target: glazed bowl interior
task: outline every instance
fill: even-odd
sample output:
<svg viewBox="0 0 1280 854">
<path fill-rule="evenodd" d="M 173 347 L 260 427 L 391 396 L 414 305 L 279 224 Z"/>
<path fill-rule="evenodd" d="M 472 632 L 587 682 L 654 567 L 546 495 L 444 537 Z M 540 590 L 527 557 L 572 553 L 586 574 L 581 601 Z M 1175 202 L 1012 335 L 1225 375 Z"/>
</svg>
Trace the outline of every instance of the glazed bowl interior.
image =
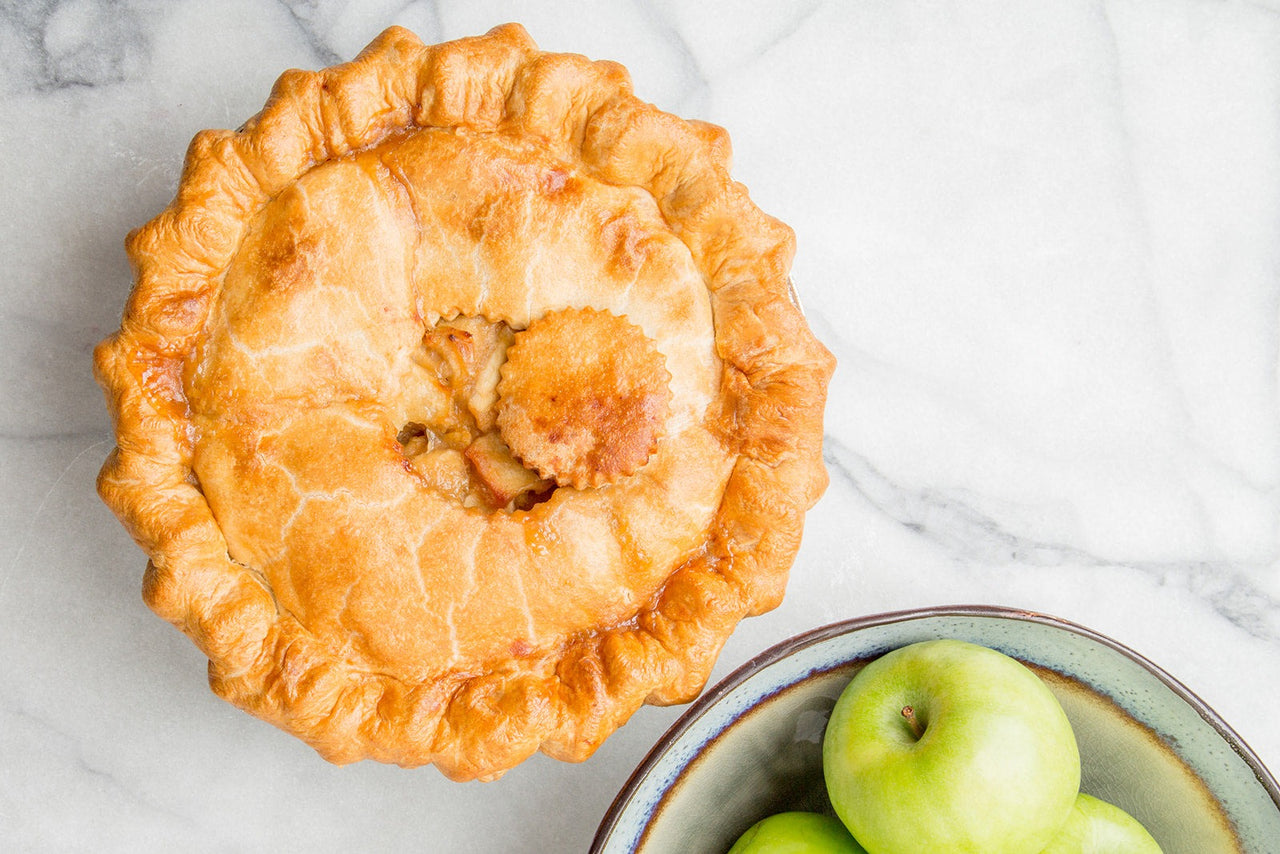
<svg viewBox="0 0 1280 854">
<path fill-rule="evenodd" d="M 887 651 L 917 641 L 947 637 L 988 645 L 1022 661 L 1039 673 L 1060 700 L 1075 730 L 1082 757 L 1082 790 L 1120 806 L 1143 822 L 1168 854 L 1216 852 L 1274 854 L 1280 835 L 1280 787 L 1254 754 L 1211 709 L 1160 668 L 1112 640 L 1080 626 L 1043 615 L 994 607 L 953 607 L 880 615 L 824 627 L 787 641 L 753 659 L 705 695 L 663 737 L 632 776 L 601 823 L 592 852 L 675 852 L 723 854 L 749 825 L 774 812 L 796 809 L 830 812 L 821 769 L 821 745 L 827 719 L 839 693 L 862 665 Z"/>
</svg>

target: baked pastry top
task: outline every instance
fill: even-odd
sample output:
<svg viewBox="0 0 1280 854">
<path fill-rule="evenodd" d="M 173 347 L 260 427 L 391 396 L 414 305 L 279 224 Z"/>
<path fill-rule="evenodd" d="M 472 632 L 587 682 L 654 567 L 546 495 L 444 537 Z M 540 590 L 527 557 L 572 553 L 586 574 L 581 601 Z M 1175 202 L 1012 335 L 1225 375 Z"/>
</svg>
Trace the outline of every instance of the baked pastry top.
<svg viewBox="0 0 1280 854">
<path fill-rule="evenodd" d="M 823 491 L 822 411 L 833 362 L 788 296 L 793 233 L 758 210 L 728 174 L 729 144 L 721 128 L 674 117 L 636 99 L 620 65 L 540 51 L 517 24 L 430 48 L 404 29 L 389 28 L 353 62 L 318 72 L 286 72 L 261 113 L 236 132 L 204 131 L 193 140 L 175 201 L 126 242 L 137 276 L 119 331 L 98 346 L 94 365 L 116 425 L 117 445 L 99 476 L 99 492 L 150 557 L 143 588 L 148 606 L 186 632 L 209 658 L 209 682 L 218 695 L 304 739 L 334 763 L 369 758 L 410 766 L 433 763 L 452 779 L 494 778 L 537 750 L 571 761 L 585 758 L 644 702 L 678 703 L 696 696 L 736 622 L 779 603 L 807 510 Z"/>
</svg>

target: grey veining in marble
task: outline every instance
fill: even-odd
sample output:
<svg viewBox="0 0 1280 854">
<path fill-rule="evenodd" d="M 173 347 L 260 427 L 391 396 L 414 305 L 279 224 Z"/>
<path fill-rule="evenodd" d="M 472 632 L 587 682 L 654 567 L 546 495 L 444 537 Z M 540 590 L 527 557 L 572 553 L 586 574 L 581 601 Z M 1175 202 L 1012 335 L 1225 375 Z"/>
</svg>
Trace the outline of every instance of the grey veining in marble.
<svg viewBox="0 0 1280 854">
<path fill-rule="evenodd" d="M 839 357 L 826 424 L 830 490 L 811 515 L 785 603 L 743 624 L 726 647 L 716 677 L 784 637 L 848 616 L 935 604 L 985 602 L 1040 610 L 1107 633 L 1161 665 L 1220 712 L 1273 770 L 1279 768 L 1280 596 L 1280 4 L 1239 0 L 1070 0 L 1055 4 L 944 2 L 450 2 L 0 0 L 0 580 L 0 848 L 7 850 L 583 850 L 616 789 L 680 709 L 645 708 L 582 766 L 536 758 L 494 784 L 451 784 L 431 769 L 325 765 L 306 747 L 219 701 L 206 689 L 203 658 L 185 638 L 145 610 L 138 593 L 145 558 L 93 493 L 94 476 L 114 441 L 88 362 L 93 345 L 116 326 L 132 280 L 122 239 L 172 198 L 187 142 L 202 127 L 236 127 L 257 110 L 282 69 L 319 67 L 352 57 L 387 24 L 404 24 L 428 42 L 482 32 L 509 19 L 522 22 L 542 47 L 624 62 L 641 96 L 670 111 L 723 124 L 734 139 L 735 172 L 761 207 L 795 227 L 800 242 L 793 273 L 814 329 Z"/>
</svg>

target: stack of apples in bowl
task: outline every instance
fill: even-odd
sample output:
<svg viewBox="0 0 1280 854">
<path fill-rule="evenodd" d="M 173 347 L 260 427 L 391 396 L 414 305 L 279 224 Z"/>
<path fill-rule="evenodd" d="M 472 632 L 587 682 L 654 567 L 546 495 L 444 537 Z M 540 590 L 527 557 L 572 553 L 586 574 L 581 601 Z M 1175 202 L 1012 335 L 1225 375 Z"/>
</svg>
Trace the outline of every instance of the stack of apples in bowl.
<svg viewBox="0 0 1280 854">
<path fill-rule="evenodd" d="M 907 854 L 918 851 L 985 852 L 992 854 L 1101 854 L 1105 852 L 1160 854 L 1160 847 L 1141 823 L 1119 808 L 1079 791 L 1082 766 L 1073 729 L 1060 703 L 1041 679 L 1019 661 L 989 648 L 962 640 L 919 641 L 886 654 L 862 669 L 840 695 L 826 729 L 823 744 L 824 778 L 837 818 L 818 812 L 790 811 L 770 815 L 748 829 L 730 849 L 730 854 L 868 854 Z"/>
<path fill-rule="evenodd" d="M 953 606 L 870 616 L 809 631 L 760 654 L 711 689 L 676 722 L 634 771 L 600 824 L 591 852 L 743 854 L 906 854 L 910 852 L 1201 854 L 1275 854 L 1280 836 L 1280 786 L 1239 736 L 1187 688 L 1151 661 L 1096 631 L 1050 616 L 996 606 Z"/>
</svg>

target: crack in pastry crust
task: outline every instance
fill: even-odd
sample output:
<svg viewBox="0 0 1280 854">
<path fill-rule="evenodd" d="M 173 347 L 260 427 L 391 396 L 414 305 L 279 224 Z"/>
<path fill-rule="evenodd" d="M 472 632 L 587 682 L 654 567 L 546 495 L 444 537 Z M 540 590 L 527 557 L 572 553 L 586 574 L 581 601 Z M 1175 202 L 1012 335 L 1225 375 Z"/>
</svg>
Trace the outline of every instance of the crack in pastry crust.
<svg viewBox="0 0 1280 854">
<path fill-rule="evenodd" d="M 116 423 L 118 444 L 99 477 L 100 492 L 150 557 L 143 590 L 149 606 L 188 634 L 209 658 L 210 685 L 222 697 L 304 739 L 329 760 L 434 764 L 453 779 L 494 778 L 538 749 L 561 759 L 583 760 L 643 702 L 685 702 L 702 688 L 724 640 L 740 619 L 776 606 L 799 541 L 804 513 L 824 490 L 820 418 L 833 361 L 786 295 L 793 240 L 790 229 L 761 213 L 728 175 L 728 142 L 720 128 L 671 116 L 637 100 L 620 65 L 539 51 L 520 27 L 508 24 L 484 36 L 428 47 L 402 29 L 390 28 L 353 62 L 319 72 L 286 72 L 261 113 L 236 132 L 206 131 L 194 138 L 175 202 L 127 242 L 138 275 L 119 331 L 97 347 L 94 365 Z M 668 399 L 647 412 L 640 444 L 650 449 L 604 479 L 566 477 L 553 493 L 505 447 L 493 373 L 522 329 L 565 310 L 618 318 L 652 346 L 666 376 L 643 393 Z"/>
</svg>

